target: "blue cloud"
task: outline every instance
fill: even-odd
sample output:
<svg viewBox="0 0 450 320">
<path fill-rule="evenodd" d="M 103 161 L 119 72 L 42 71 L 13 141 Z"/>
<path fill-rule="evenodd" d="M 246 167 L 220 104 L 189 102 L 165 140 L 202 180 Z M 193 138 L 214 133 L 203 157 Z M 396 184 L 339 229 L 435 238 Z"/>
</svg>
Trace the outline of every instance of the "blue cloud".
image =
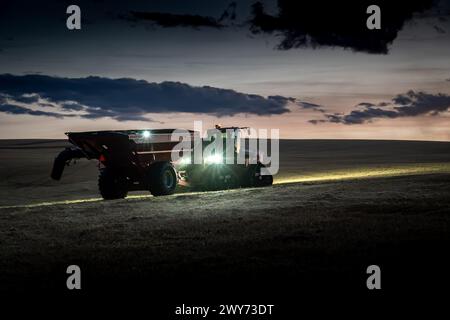
<svg viewBox="0 0 450 320">
<path fill-rule="evenodd" d="M 333 123 L 340 123 L 348 125 L 365 123 L 370 122 L 375 119 L 386 118 L 395 119 L 393 118 L 420 116 L 423 115 L 438 115 L 439 113 L 446 112 L 450 107 L 450 96 L 440 93 L 434 94 L 418 91 L 418 92 L 410 90 L 406 93 L 397 95 L 389 102 L 383 102 L 375 104 L 364 102 L 357 105 L 357 109 L 352 111 L 347 114 L 325 114 L 325 119 L 313 120 L 309 120 L 310 123 L 315 124 L 328 122 Z"/>
<path fill-rule="evenodd" d="M 247 94 L 228 89 L 224 89 L 207 86 L 197 87 L 178 82 L 167 82 L 157 83 L 127 78 L 114 79 L 94 76 L 82 78 L 66 78 L 35 74 L 31 75 L 21 75 L 1 74 L 0 79 L 0 94 L 9 98 L 8 103 L 4 98 L 2 104 L 15 102 L 26 103 L 36 103 L 40 97 L 49 103 L 58 105 L 64 110 L 73 112 L 80 111 L 79 116 L 92 119 L 104 117 L 114 118 L 120 121 L 129 120 L 148 120 L 144 115 L 148 113 L 170 113 L 181 112 L 210 114 L 218 116 L 231 116 L 241 113 L 259 115 L 275 115 L 289 112 L 288 104 L 296 104 L 303 108 L 312 108 L 310 104 L 297 101 L 292 97 L 274 96 L 264 97 L 259 95 Z M 62 113 L 48 112 L 41 115 L 56 116 L 66 116 Z M 0 112 L 10 112 L 12 108 L 1 108 Z"/>
</svg>

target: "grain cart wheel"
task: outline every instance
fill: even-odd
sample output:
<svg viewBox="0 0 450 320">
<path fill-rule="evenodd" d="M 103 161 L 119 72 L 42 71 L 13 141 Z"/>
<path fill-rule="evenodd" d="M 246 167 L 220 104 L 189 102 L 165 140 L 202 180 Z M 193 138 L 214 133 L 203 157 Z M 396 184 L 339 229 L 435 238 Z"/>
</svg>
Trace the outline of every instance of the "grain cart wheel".
<svg viewBox="0 0 450 320">
<path fill-rule="evenodd" d="M 157 162 L 150 167 L 149 178 L 149 186 L 151 194 L 155 196 L 169 195 L 174 193 L 177 185 L 177 176 L 176 171 L 172 164 L 168 162 Z"/>
<path fill-rule="evenodd" d="M 127 187 L 127 181 L 125 177 L 119 175 L 110 169 L 105 168 L 100 171 L 98 182 L 99 191 L 101 195 L 105 200 L 109 200 L 125 198 L 128 192 Z"/>
</svg>

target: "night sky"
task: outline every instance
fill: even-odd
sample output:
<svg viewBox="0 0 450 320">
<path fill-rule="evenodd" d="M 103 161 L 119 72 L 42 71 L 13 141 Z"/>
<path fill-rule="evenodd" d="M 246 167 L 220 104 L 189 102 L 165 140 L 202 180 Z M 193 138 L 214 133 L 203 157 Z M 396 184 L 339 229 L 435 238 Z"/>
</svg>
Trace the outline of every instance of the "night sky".
<svg viewBox="0 0 450 320">
<path fill-rule="evenodd" d="M 281 138 L 328 139 L 332 138 L 371 139 L 450 140 L 450 1 L 413 0 L 404 1 L 347 1 L 343 4 L 337 1 L 199 1 L 143 1 L 34 1 L 5 1 L 0 9 L 0 138 L 64 138 L 63 132 L 108 129 L 163 128 L 193 128 L 193 120 L 203 120 L 208 127 L 216 123 L 263 128 L 279 128 Z M 81 7 L 82 30 L 69 31 L 66 27 L 66 7 L 75 3 Z M 369 4 L 378 4 L 381 9 L 382 30 L 368 30 L 365 25 L 368 15 L 365 11 Z"/>
</svg>

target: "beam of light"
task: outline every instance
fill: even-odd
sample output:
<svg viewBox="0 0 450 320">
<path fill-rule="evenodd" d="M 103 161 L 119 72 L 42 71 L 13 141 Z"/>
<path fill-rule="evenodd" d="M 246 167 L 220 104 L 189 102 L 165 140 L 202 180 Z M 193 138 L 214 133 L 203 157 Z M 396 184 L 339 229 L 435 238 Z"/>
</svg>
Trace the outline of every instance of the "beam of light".
<svg viewBox="0 0 450 320">
<path fill-rule="evenodd" d="M 311 174 L 294 176 L 276 179 L 273 184 L 283 184 L 309 182 L 320 182 L 342 180 L 349 180 L 388 177 L 423 174 L 444 173 L 450 173 L 450 163 L 432 163 L 428 164 L 421 164 L 385 167 L 371 168 L 363 168 L 343 170 L 339 170 L 327 172 Z"/>
<path fill-rule="evenodd" d="M 85 199 L 65 200 L 44 202 L 28 204 L 18 205 L 14 205 L 0 206 L 0 209 L 29 208 L 33 208 L 51 206 L 66 205 L 101 202 L 106 201 L 102 198 L 87 198 Z M 149 194 L 147 195 L 128 195 L 124 200 L 137 200 L 142 199 L 155 198 Z M 198 192 L 182 192 L 175 194 L 171 195 L 171 197 L 190 196 L 188 195 L 204 194 L 205 192 L 200 191 Z M 207 193 L 217 193 L 225 190 L 217 190 L 218 191 L 210 191 Z M 109 202 L 112 201 L 119 201 L 124 199 L 119 199 L 115 200 L 105 200 Z M 234 189 L 232 190 L 226 190 L 227 191 L 236 191 L 239 189 Z M 163 199 L 162 197 L 157 199 Z"/>
<path fill-rule="evenodd" d="M 300 183 L 309 182 L 307 183 L 334 181 L 353 180 L 412 175 L 421 175 L 441 173 L 445 173 L 450 174 L 450 163 L 429 163 L 427 164 L 414 164 L 397 166 L 383 167 L 371 167 L 354 169 L 330 171 L 321 173 L 276 178 L 274 184 L 279 185 L 293 183 Z M 87 203 L 100 202 L 105 201 L 101 198 L 89 198 L 87 199 L 66 200 L 43 202 L 39 203 L 16 205 L 0 206 L 0 209 L 29 208 L 33 208 L 49 206 L 78 204 Z M 126 197 L 127 200 L 154 198 L 152 195 L 131 195 Z M 181 192 L 170 197 L 179 197 L 197 194 L 203 194 L 206 192 Z M 223 189 L 218 191 L 209 191 L 208 193 L 224 192 Z M 225 191 L 232 191 L 239 192 L 239 188 Z"/>
<path fill-rule="evenodd" d="M 88 198 L 86 199 L 64 200 L 57 201 L 53 201 L 37 203 L 21 205 L 0 206 L 0 209 L 27 208 L 32 208 L 49 206 L 62 205 L 67 205 L 85 203 L 99 202 L 105 200 L 102 198 Z M 150 195 L 130 195 L 132 196 L 127 196 L 126 199 L 143 199 L 153 197 Z"/>
</svg>

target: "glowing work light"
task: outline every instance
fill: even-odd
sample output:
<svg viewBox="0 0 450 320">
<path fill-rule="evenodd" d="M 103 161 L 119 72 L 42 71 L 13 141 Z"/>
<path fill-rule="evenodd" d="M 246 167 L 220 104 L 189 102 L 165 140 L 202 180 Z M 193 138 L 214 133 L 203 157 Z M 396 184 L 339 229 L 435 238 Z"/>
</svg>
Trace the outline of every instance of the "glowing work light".
<svg viewBox="0 0 450 320">
<path fill-rule="evenodd" d="M 188 156 L 186 156 L 182 158 L 180 162 L 181 164 L 186 165 L 191 163 L 191 158 Z"/>
<path fill-rule="evenodd" d="M 151 136 L 151 132 L 147 130 L 145 131 L 143 131 L 142 134 L 143 138 L 147 139 L 148 138 Z"/>
<path fill-rule="evenodd" d="M 206 165 L 207 164 L 218 164 L 223 163 L 223 158 L 222 156 L 218 154 L 214 154 L 214 155 L 207 156 L 204 161 Z"/>
</svg>

